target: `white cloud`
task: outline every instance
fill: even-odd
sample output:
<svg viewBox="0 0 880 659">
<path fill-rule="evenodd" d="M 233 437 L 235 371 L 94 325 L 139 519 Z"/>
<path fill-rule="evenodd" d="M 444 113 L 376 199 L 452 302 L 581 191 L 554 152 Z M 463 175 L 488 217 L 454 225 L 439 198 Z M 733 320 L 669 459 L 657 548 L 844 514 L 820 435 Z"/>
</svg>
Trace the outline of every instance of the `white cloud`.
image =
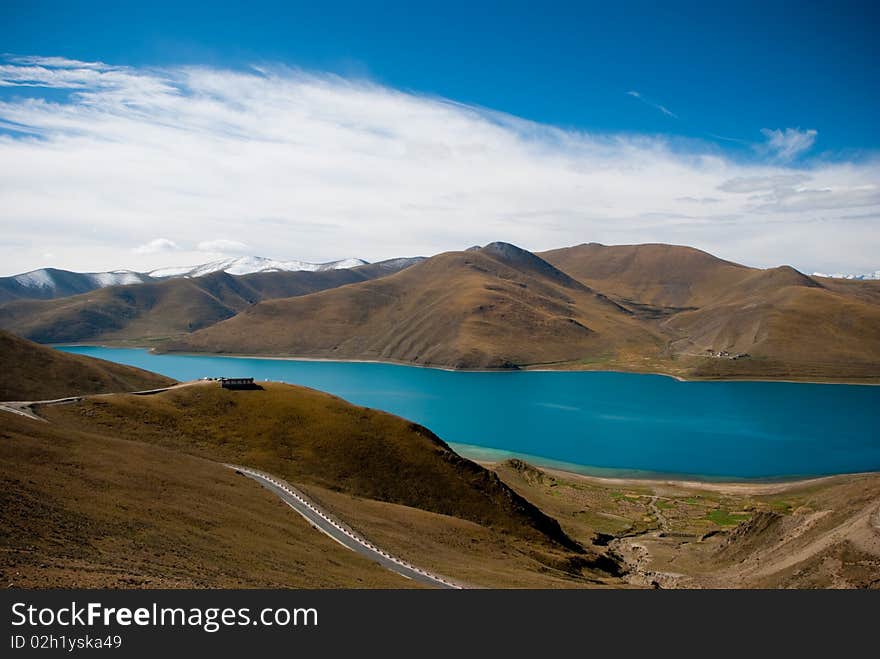
<svg viewBox="0 0 880 659">
<path fill-rule="evenodd" d="M 197 246 L 198 251 L 217 254 L 247 254 L 251 251 L 248 245 L 241 242 L 227 239 L 214 239 L 216 240 L 202 241 Z"/>
<path fill-rule="evenodd" d="M 176 243 L 166 238 L 157 238 L 131 249 L 136 254 L 154 254 L 162 252 L 176 251 L 180 249 Z"/>
<path fill-rule="evenodd" d="M 810 180 L 810 176 L 803 174 L 774 174 L 761 176 L 741 176 L 725 181 L 718 186 L 719 190 L 734 193 L 750 193 L 774 190 L 782 188 L 791 188 L 796 185 Z"/>
<path fill-rule="evenodd" d="M 761 133 L 766 137 L 766 142 L 762 147 L 768 150 L 782 161 L 787 162 L 792 160 L 812 147 L 818 137 L 818 133 L 815 129 L 801 130 L 799 128 L 773 129 L 762 128 Z"/>
<path fill-rule="evenodd" d="M 796 169 L 779 156 L 745 161 L 726 156 L 716 145 L 690 142 L 685 147 L 669 137 L 584 133 L 530 122 L 506 114 L 408 93 L 370 83 L 279 68 L 235 72 L 205 67 L 142 69 L 32 57 L 0 63 L 0 85 L 29 85 L 28 99 L 6 94 L 0 104 L 0 251 L 5 275 L 42 266 L 42 253 L 52 251 L 56 267 L 94 271 L 125 267 L 141 270 L 205 261 L 201 249 L 216 239 L 244 243 L 254 255 L 319 262 L 354 256 L 373 261 L 396 256 L 434 253 L 501 239 L 538 250 L 590 241 L 610 243 L 673 242 L 694 245 L 731 259 L 762 266 L 788 262 L 809 271 L 874 270 L 880 247 L 880 161 L 871 158 L 850 162 L 802 161 Z M 67 95 L 33 98 L 41 86 L 69 90 Z M 130 249 L 150 244 L 162 235 L 166 249 Z"/>
</svg>

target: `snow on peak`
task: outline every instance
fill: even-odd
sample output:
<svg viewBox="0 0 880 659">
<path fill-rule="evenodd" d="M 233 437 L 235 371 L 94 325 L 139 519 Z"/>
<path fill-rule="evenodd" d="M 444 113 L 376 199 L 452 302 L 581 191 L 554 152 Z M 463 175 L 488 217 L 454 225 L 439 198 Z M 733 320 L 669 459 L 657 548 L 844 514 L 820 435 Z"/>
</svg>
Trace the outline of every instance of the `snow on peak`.
<svg viewBox="0 0 880 659">
<path fill-rule="evenodd" d="M 322 264 L 320 264 L 320 268 L 324 270 L 335 269 L 346 269 L 370 264 L 369 262 L 358 258 L 350 258 L 341 260 Z"/>
<path fill-rule="evenodd" d="M 243 275 L 262 272 L 305 271 L 321 271 L 350 268 L 368 264 L 365 260 L 352 258 L 318 264 L 294 260 L 282 261 L 262 257 L 244 256 L 228 258 L 194 266 L 162 268 L 146 273 L 141 273 L 130 270 L 118 270 L 107 272 L 80 273 L 43 268 L 10 277 L 20 286 L 33 290 L 52 291 L 51 295 L 64 291 L 82 292 L 112 286 L 144 283 L 159 279 L 178 278 L 182 277 L 191 278 L 222 271 L 232 275 Z"/>
<path fill-rule="evenodd" d="M 96 286 L 100 288 L 117 285 L 122 285 L 142 283 L 148 278 L 136 272 L 125 270 L 109 272 L 99 273 L 89 273 L 86 275 Z"/>
<path fill-rule="evenodd" d="M 244 256 L 218 260 L 204 264 L 193 266 L 162 268 L 149 272 L 149 276 L 156 278 L 185 277 L 197 277 L 216 272 L 225 272 L 232 275 L 243 275 L 261 272 L 302 271 L 321 271 L 350 268 L 368 264 L 367 261 L 353 258 L 318 264 L 295 260 L 285 261 L 275 260 L 263 257 L 249 256 Z"/>
<path fill-rule="evenodd" d="M 22 286 L 29 288 L 45 288 L 52 289 L 56 287 L 56 283 L 47 269 L 39 269 L 30 272 L 18 275 L 14 277 L 15 281 Z"/>
<path fill-rule="evenodd" d="M 836 273 L 828 274 L 817 272 L 812 273 L 814 276 L 830 278 L 836 278 L 854 280 L 880 280 L 880 270 L 875 270 L 874 272 L 855 274 Z"/>
</svg>

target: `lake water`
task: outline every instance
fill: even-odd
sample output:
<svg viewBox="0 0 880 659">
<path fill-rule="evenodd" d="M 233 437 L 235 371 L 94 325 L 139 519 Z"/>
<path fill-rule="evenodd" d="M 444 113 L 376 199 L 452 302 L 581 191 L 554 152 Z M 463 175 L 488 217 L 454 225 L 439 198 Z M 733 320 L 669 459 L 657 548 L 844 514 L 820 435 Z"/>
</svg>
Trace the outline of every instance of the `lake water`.
<svg viewBox="0 0 880 659">
<path fill-rule="evenodd" d="M 138 349 L 68 346 L 59 349 L 136 366 L 183 380 L 223 376 L 240 376 L 294 383 L 333 393 L 353 403 L 389 411 L 425 425 L 467 457 L 489 459 L 519 455 L 541 464 L 594 474 L 644 476 L 660 474 L 715 479 L 765 479 L 880 470 L 880 387 L 762 382 L 680 382 L 664 376 L 598 372 L 458 372 L 395 365 L 348 362 L 319 362 L 207 356 L 157 355 Z"/>
</svg>

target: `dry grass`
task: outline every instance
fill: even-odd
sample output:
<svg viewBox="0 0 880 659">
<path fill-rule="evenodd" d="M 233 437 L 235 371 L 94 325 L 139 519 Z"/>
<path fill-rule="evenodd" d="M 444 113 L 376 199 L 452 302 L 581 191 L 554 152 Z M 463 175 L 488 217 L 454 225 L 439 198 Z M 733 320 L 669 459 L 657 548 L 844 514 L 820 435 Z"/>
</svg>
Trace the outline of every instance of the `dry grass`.
<svg viewBox="0 0 880 659">
<path fill-rule="evenodd" d="M 275 496 L 254 482 L 212 462 L 155 446 L 91 434 L 4 414 L 0 442 L 0 583 L 4 587 L 220 588 L 335 587 L 411 587 L 415 584 L 347 550 L 314 529 Z"/>
<path fill-rule="evenodd" d="M 0 362 L 3 366 L 3 375 L 0 381 L 0 401 L 25 400 L 42 400 L 84 394 L 143 390 L 167 386 L 176 382 L 170 378 L 136 368 L 97 359 L 64 353 L 48 348 L 0 331 Z"/>
<path fill-rule="evenodd" d="M 78 404 L 40 409 L 47 419 L 63 427 L 151 443 L 217 461 L 233 462 L 263 469 L 295 483 L 309 483 L 363 497 L 414 507 L 469 520 L 532 540 L 575 548 L 553 520 L 511 491 L 494 474 L 456 454 L 427 429 L 390 414 L 353 405 L 331 395 L 292 385 L 267 383 L 262 391 L 226 391 L 216 383 L 203 383 L 150 396 L 119 395 L 90 398 Z"/>
<path fill-rule="evenodd" d="M 469 587 L 488 588 L 569 588 L 626 587 L 626 583 L 604 571 L 611 566 L 597 552 L 591 551 L 584 555 L 574 555 L 545 544 L 532 542 L 459 518 L 437 514 L 414 508 L 365 499 L 315 486 L 304 486 L 309 495 L 340 517 L 350 521 L 352 526 L 376 543 L 419 565 L 452 578 Z"/>
</svg>

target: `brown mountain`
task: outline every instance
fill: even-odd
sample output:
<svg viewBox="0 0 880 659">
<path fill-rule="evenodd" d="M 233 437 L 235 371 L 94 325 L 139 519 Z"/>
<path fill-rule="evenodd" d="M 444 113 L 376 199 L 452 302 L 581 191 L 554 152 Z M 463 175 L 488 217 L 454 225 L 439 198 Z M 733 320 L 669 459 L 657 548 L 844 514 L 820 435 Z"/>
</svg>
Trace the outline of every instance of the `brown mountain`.
<svg viewBox="0 0 880 659">
<path fill-rule="evenodd" d="M 538 255 L 585 284 L 623 301 L 674 309 L 700 306 L 713 300 L 718 293 L 743 280 L 756 271 L 751 268 L 723 260 L 697 249 L 677 245 L 655 244 L 606 246 L 596 243 L 590 243 L 543 252 Z"/>
<path fill-rule="evenodd" d="M 60 300 L 16 302 L 0 306 L 0 327 L 43 342 L 125 340 L 169 350 L 392 361 L 459 368 L 551 367 L 661 372 L 684 377 L 781 378 L 864 382 L 880 380 L 880 283 L 810 277 L 787 266 L 763 270 L 733 263 L 689 247 L 656 244 L 608 246 L 592 243 L 534 254 L 505 243 L 493 243 L 484 247 L 441 254 L 406 269 L 397 261 L 326 273 L 265 273 L 241 277 L 217 274 L 195 279 L 112 288 Z"/>
<path fill-rule="evenodd" d="M 697 373 L 751 373 L 787 377 L 821 377 L 825 375 L 855 378 L 880 376 L 880 305 L 827 287 L 816 280 L 786 266 L 756 272 L 718 295 L 716 300 L 695 310 L 680 312 L 662 324 L 677 337 L 674 344 L 675 353 L 687 356 L 722 350 L 735 354 L 749 353 L 750 357 L 744 360 L 712 360 L 697 366 Z"/>
<path fill-rule="evenodd" d="M 0 360 L 4 372 L 0 387 L 0 400 L 5 401 L 41 400 L 86 394 L 145 390 L 167 386 L 176 382 L 170 378 L 136 368 L 89 357 L 64 353 L 0 331 Z"/>
<path fill-rule="evenodd" d="M 316 272 L 270 272 L 239 276 L 218 272 L 196 278 L 176 279 L 104 288 L 69 297 L 47 300 L 19 300 L 0 305 L 0 327 L 39 342 L 56 343 L 79 341 L 154 340 L 191 332 L 231 317 L 251 305 L 262 300 L 296 296 L 388 275 L 411 265 L 413 259 L 397 259 L 353 268 Z"/>
<path fill-rule="evenodd" d="M 504 367 L 556 363 L 589 358 L 599 359 L 623 353 L 658 350 L 661 342 L 625 309 L 532 253 L 504 243 L 493 243 L 485 247 L 438 255 L 392 276 L 296 298 L 261 302 L 228 320 L 163 346 L 173 350 L 392 360 L 460 368 Z"/>
<path fill-rule="evenodd" d="M 786 377 L 808 379 L 880 379 L 880 283 L 812 278 L 788 266 L 760 270 L 728 262 L 696 249 L 670 245 L 640 245 L 606 246 L 593 243 L 541 253 L 542 257 L 582 282 L 603 291 L 667 337 L 667 347 L 657 365 L 658 370 L 689 376 L 716 377 Z M 747 353 L 749 357 L 735 360 L 728 357 Z"/>
</svg>

